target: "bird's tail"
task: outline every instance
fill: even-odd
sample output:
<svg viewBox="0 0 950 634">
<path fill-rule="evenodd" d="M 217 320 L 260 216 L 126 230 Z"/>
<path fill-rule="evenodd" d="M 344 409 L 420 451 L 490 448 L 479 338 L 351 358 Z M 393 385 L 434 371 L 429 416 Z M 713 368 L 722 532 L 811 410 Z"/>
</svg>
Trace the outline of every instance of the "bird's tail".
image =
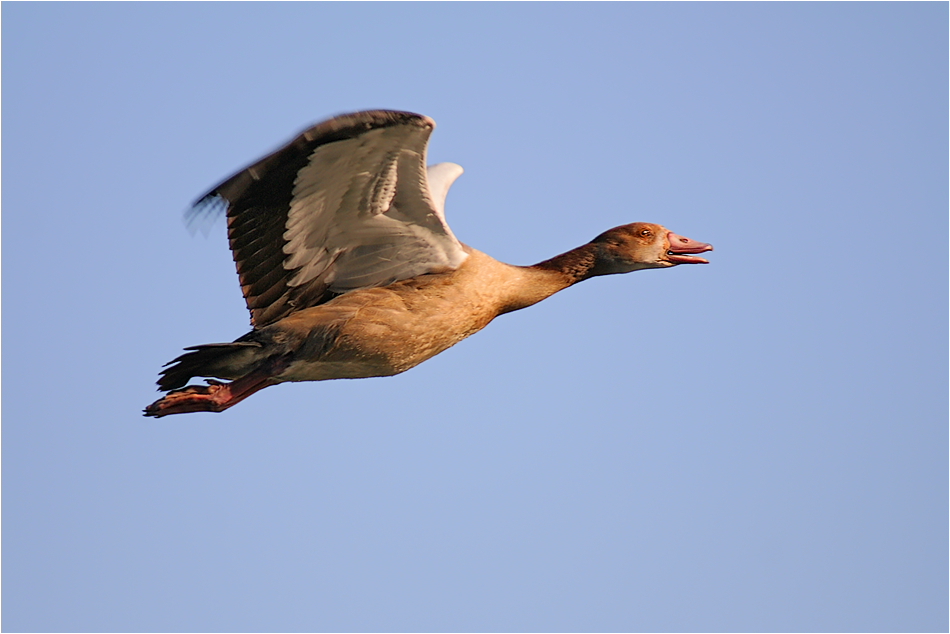
<svg viewBox="0 0 950 634">
<path fill-rule="evenodd" d="M 238 341 L 231 343 L 206 344 L 185 348 L 188 352 L 167 363 L 158 381 L 160 391 L 169 391 L 182 388 L 194 377 L 210 377 L 234 380 L 250 374 L 266 359 L 261 344 L 253 341 Z"/>
</svg>

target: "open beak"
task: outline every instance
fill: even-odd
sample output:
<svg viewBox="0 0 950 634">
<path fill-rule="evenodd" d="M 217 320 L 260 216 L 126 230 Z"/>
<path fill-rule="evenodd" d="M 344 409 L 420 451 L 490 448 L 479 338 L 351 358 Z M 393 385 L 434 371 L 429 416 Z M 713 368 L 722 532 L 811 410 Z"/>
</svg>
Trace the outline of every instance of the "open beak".
<svg viewBox="0 0 950 634">
<path fill-rule="evenodd" d="M 709 244 L 698 242 L 669 231 L 668 238 L 670 246 L 667 252 L 667 259 L 671 262 L 678 264 L 683 263 L 709 263 L 706 259 L 692 255 L 709 251 L 713 251 L 713 246 Z"/>
</svg>

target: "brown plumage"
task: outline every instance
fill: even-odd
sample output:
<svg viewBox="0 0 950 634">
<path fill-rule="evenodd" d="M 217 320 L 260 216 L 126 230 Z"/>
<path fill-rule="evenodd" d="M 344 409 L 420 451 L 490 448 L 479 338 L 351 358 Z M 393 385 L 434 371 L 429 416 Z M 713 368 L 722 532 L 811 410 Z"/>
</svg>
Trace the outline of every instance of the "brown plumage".
<svg viewBox="0 0 950 634">
<path fill-rule="evenodd" d="M 197 214 L 227 205 L 229 239 L 254 329 L 233 343 L 196 346 L 167 365 L 158 383 L 167 394 L 144 410 L 147 416 L 227 409 L 260 389 L 281 382 L 389 376 L 408 370 L 485 327 L 498 315 L 524 308 L 589 277 L 708 261 L 696 255 L 713 248 L 677 235 L 656 224 L 635 223 L 611 229 L 589 243 L 531 267 L 507 265 L 458 242 L 444 220 L 444 196 L 462 168 L 448 163 L 425 168 L 425 148 L 435 123 L 425 117 L 408 113 L 374 111 L 341 116 L 309 129 L 286 146 L 225 181 L 197 203 Z M 206 385 L 186 386 L 192 377 L 214 377 Z"/>
</svg>

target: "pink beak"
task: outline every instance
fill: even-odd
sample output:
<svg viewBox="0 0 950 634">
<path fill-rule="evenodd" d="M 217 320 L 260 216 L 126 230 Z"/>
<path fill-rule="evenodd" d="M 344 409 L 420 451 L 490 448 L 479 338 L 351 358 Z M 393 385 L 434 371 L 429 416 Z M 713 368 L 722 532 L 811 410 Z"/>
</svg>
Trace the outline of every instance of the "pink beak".
<svg viewBox="0 0 950 634">
<path fill-rule="evenodd" d="M 708 260 L 688 254 L 696 254 L 714 250 L 711 244 L 698 242 L 671 232 L 667 236 L 670 244 L 667 256 L 669 261 L 676 263 L 708 263 Z"/>
</svg>

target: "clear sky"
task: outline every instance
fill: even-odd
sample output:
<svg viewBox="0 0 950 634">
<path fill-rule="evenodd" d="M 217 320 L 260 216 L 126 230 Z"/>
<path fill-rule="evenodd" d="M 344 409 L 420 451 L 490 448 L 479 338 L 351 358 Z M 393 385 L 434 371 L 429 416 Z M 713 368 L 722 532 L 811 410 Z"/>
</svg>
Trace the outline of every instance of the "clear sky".
<svg viewBox="0 0 950 634">
<path fill-rule="evenodd" d="M 947 241 L 948 237 L 948 7 L 947 3 L 733 4 L 4 4 L 2 9 L 3 143 L 3 630 L 8 631 L 299 630 L 946 631 L 948 627 Z M 181 215 L 196 196 L 314 122 L 342 112 L 374 108 L 409 109 L 437 120 L 429 157 L 467 168 L 448 197 L 447 217 L 459 239 L 504 261 L 528 265 L 573 247 L 618 224 L 649 220 L 716 247 L 709 264 L 595 279 L 499 321 L 433 360 L 395 378 L 284 385 L 265 390 L 226 413 L 144 419 L 159 368 L 188 345 L 233 340 L 249 326 L 220 221 L 206 236 L 187 232 Z"/>
</svg>

